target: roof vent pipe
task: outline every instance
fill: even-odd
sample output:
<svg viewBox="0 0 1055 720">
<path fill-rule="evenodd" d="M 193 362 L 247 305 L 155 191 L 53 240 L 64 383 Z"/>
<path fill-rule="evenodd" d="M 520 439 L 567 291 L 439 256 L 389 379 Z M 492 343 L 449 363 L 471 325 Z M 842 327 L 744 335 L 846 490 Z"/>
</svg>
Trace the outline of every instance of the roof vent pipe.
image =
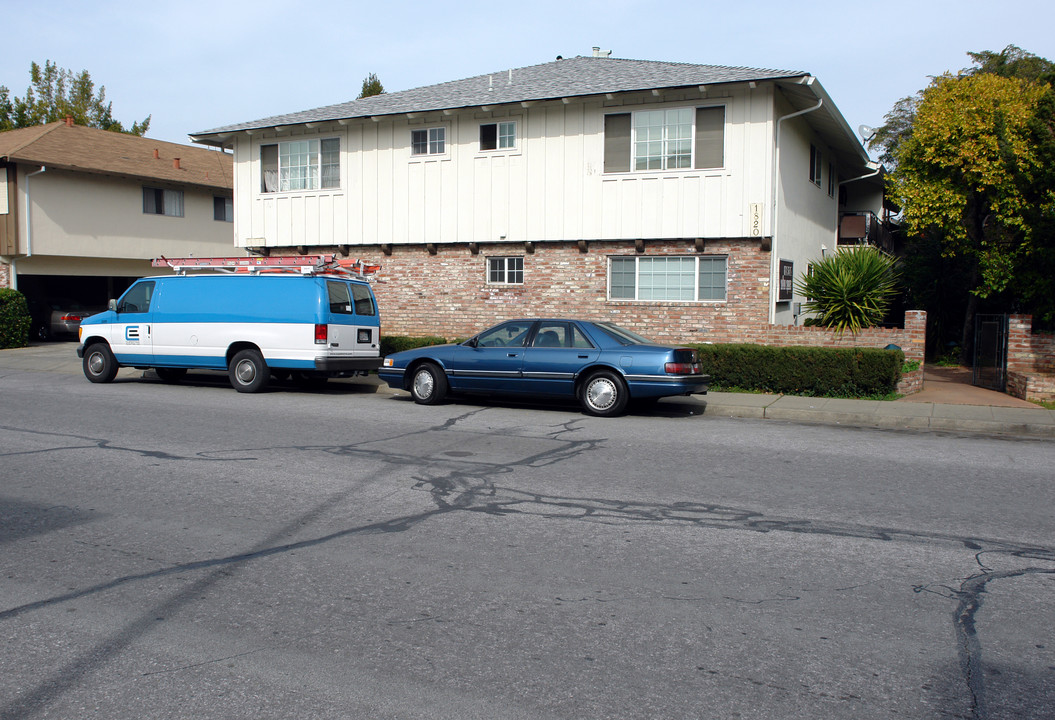
<svg viewBox="0 0 1055 720">
<path fill-rule="evenodd" d="M 65 123 L 66 127 L 73 127 L 75 123 L 72 115 L 67 115 L 65 118 Z"/>
<path fill-rule="evenodd" d="M 159 159 L 159 149 L 155 148 L 153 151 L 153 158 L 155 159 Z"/>
<path fill-rule="evenodd" d="M 173 168 L 176 169 L 180 169 L 180 158 L 178 157 L 174 157 L 173 160 Z"/>
<path fill-rule="evenodd" d="M 593 46 L 592 49 L 593 53 L 593 57 L 604 58 L 610 57 L 612 51 L 610 50 L 602 51 L 599 46 Z"/>
</svg>

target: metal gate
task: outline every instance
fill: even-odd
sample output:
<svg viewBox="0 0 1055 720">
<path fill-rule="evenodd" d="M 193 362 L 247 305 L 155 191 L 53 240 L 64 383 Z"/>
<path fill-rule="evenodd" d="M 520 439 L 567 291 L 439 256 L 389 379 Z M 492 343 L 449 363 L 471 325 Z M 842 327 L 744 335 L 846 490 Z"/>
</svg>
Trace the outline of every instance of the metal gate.
<svg viewBox="0 0 1055 720">
<path fill-rule="evenodd" d="M 975 319 L 975 333 L 973 375 L 973 385 L 1004 392 L 1006 384 L 1006 374 L 1008 335 L 1008 314 L 997 315 L 977 315 Z"/>
</svg>

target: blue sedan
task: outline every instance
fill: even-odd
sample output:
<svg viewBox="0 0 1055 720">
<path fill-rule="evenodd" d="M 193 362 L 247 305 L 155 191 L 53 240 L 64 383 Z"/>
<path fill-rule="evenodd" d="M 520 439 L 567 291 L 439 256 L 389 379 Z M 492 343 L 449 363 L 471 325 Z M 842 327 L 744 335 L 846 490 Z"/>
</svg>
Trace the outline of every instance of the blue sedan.
<svg viewBox="0 0 1055 720">
<path fill-rule="evenodd" d="M 602 417 L 622 414 L 630 400 L 652 400 L 673 395 L 706 394 L 711 376 L 701 373 L 696 350 L 659 345 L 611 323 L 563 319 L 523 319 L 504 322 L 461 343 L 416 348 L 387 356 L 377 374 L 392 387 L 409 391 L 417 404 L 434 404 L 443 401 L 448 394 L 473 393 L 576 398 L 586 413 Z"/>
</svg>

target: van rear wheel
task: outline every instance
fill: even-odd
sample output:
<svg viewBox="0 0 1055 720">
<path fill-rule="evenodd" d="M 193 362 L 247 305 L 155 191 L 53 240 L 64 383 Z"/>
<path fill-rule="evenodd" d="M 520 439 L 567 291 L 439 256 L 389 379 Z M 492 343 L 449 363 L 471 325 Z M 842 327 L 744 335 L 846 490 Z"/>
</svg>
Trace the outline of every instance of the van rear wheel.
<svg viewBox="0 0 1055 720">
<path fill-rule="evenodd" d="M 229 380 L 236 391 L 247 393 L 259 392 L 266 387 L 270 378 L 270 372 L 262 356 L 256 349 L 246 349 L 237 353 L 232 357 L 228 370 Z"/>
</svg>

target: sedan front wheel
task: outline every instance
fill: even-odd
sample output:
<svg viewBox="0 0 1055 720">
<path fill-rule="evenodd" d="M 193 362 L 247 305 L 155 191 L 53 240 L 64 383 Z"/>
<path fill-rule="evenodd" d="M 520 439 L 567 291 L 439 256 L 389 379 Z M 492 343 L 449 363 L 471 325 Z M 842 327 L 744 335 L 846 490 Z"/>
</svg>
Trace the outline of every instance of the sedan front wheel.
<svg viewBox="0 0 1055 720">
<path fill-rule="evenodd" d="M 446 376 L 441 368 L 432 363 L 425 363 L 414 370 L 410 387 L 411 394 L 415 402 L 419 404 L 431 405 L 440 403 L 446 397 L 448 385 Z"/>
</svg>

